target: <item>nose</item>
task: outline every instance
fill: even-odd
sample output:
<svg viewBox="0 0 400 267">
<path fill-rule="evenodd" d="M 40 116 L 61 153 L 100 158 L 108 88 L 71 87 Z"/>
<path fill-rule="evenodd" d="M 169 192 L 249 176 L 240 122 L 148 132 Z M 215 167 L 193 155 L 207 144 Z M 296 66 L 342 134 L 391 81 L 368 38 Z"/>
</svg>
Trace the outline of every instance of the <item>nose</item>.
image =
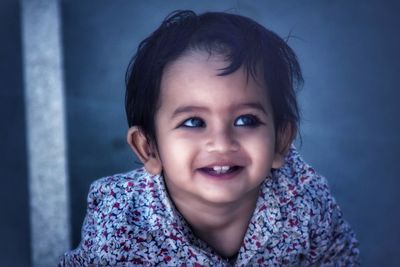
<svg viewBox="0 0 400 267">
<path fill-rule="evenodd" d="M 209 152 L 217 152 L 219 153 L 234 152 L 239 150 L 239 143 L 236 139 L 233 132 L 228 129 L 222 129 L 210 133 L 206 144 L 207 150 Z"/>
</svg>

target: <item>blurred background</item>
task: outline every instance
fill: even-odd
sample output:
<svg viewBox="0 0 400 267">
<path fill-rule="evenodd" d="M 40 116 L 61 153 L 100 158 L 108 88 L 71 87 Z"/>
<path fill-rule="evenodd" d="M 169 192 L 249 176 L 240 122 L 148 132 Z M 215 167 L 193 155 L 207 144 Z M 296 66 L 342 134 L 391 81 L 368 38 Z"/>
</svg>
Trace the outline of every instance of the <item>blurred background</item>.
<svg viewBox="0 0 400 267">
<path fill-rule="evenodd" d="M 399 1 L 364 0 L 360 1 L 328 0 L 208 1 L 156 1 L 66 0 L 59 3 L 61 28 L 67 145 L 71 247 L 76 247 L 80 239 L 80 230 L 86 209 L 86 197 L 90 183 L 98 178 L 138 167 L 134 157 L 125 142 L 127 126 L 124 111 L 124 76 L 126 68 L 140 41 L 152 32 L 169 12 L 178 9 L 192 9 L 197 12 L 210 11 L 226 11 L 248 16 L 284 37 L 290 35 L 289 44 L 297 53 L 304 72 L 305 84 L 299 95 L 303 116 L 301 128 L 302 142 L 299 148 L 305 159 L 329 180 L 332 191 L 342 209 L 345 217 L 353 227 L 359 239 L 363 266 L 396 266 L 400 252 L 400 208 L 400 187 L 398 155 L 400 148 L 400 111 L 398 81 L 400 70 Z M 0 0 L 0 172 L 2 184 L 0 188 L 1 217 L 0 224 L 0 266 L 32 266 L 31 240 L 28 177 L 27 131 L 24 98 L 22 39 L 21 34 L 21 4 L 14 0 Z"/>
</svg>

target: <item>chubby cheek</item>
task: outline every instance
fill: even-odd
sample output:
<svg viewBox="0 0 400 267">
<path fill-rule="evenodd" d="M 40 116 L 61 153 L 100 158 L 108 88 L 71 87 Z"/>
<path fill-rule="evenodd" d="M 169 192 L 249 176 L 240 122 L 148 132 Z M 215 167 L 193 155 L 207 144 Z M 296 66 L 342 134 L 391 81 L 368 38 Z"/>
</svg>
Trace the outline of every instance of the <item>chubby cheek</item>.
<svg viewBox="0 0 400 267">
<path fill-rule="evenodd" d="M 254 179 L 259 179 L 263 180 L 270 172 L 272 165 L 274 159 L 275 143 L 274 133 L 268 129 L 264 129 L 266 130 L 244 136 L 243 136 L 241 144 L 242 148 L 250 159 L 252 167 L 248 170 L 252 173 L 249 173 L 250 177 L 254 177 Z"/>
<path fill-rule="evenodd" d="M 188 176 L 193 168 L 193 162 L 196 156 L 196 151 L 198 151 L 197 144 L 193 139 L 185 138 L 178 138 L 178 136 L 165 134 L 167 135 L 160 135 L 158 146 L 159 146 L 159 155 L 162 163 L 163 171 L 170 177 L 177 179 L 177 177 L 184 177 L 185 173 Z"/>
</svg>

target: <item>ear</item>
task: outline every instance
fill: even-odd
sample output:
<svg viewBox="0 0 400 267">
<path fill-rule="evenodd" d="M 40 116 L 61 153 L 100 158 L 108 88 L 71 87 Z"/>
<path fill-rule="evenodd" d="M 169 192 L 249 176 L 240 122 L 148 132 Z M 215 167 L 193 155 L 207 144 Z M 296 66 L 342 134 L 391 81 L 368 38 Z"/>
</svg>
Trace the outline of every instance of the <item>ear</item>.
<svg viewBox="0 0 400 267">
<path fill-rule="evenodd" d="M 296 134 L 295 126 L 291 125 L 293 124 L 289 122 L 277 132 L 275 150 L 274 158 L 272 164 L 272 168 L 277 169 L 283 166 L 286 154 L 287 154 L 290 148 L 290 146 Z"/>
<path fill-rule="evenodd" d="M 162 166 L 160 158 L 157 151 L 149 140 L 148 140 L 139 127 L 135 126 L 129 128 L 127 135 L 127 141 L 131 148 L 142 163 L 143 163 L 146 170 L 153 175 L 160 174 L 162 170 Z"/>
</svg>

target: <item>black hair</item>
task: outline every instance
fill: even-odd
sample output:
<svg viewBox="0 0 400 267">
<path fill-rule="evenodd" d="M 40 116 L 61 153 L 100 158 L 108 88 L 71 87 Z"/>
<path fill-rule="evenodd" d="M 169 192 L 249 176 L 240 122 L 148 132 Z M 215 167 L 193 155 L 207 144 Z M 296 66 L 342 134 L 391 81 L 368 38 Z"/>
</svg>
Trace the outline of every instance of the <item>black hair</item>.
<svg viewBox="0 0 400 267">
<path fill-rule="evenodd" d="M 189 10 L 178 10 L 167 16 L 159 28 L 139 44 L 136 54 L 131 60 L 126 75 L 126 86 L 125 107 L 129 127 L 138 126 L 145 135 L 148 141 L 156 144 L 155 125 L 155 115 L 158 108 L 161 80 L 165 67 L 189 50 L 202 50 L 222 55 L 226 58 L 229 65 L 220 71 L 219 75 L 229 75 L 243 66 L 248 73 L 255 77 L 258 70 L 263 72 L 256 77 L 262 77 L 271 100 L 278 147 L 287 147 L 296 135 L 299 127 L 300 114 L 296 97 L 296 91 L 303 83 L 301 69 L 294 52 L 281 37 L 251 19 L 239 15 L 221 12 L 207 12 L 199 15 Z M 278 138 L 289 127 L 292 131 L 292 136 L 283 141 Z"/>
</svg>

